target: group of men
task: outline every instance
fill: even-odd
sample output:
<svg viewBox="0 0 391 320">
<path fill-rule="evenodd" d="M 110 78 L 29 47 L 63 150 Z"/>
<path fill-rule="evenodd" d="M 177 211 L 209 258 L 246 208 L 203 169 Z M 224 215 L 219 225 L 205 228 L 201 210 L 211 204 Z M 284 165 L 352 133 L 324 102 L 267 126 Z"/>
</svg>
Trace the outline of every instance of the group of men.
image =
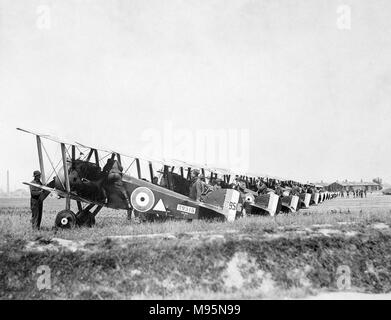
<svg viewBox="0 0 391 320">
<path fill-rule="evenodd" d="M 362 198 L 367 197 L 367 190 L 365 189 L 357 189 L 355 190 L 342 190 L 340 193 L 340 195 L 343 199 L 346 194 L 347 199 L 348 198 L 350 197 L 350 193 L 352 194 L 353 198 Z"/>
<path fill-rule="evenodd" d="M 258 195 L 273 192 L 281 197 L 285 192 L 289 195 L 299 195 L 302 193 L 316 193 L 317 191 L 314 185 L 303 185 L 293 182 L 278 181 L 274 179 L 260 178 L 254 179 L 252 185 L 246 180 L 236 175 L 234 182 L 228 185 L 224 184 L 224 188 L 231 188 L 239 191 L 241 194 L 245 194 L 245 190 L 248 189 L 256 192 Z M 193 169 L 191 172 L 191 180 L 189 193 L 189 197 L 194 200 L 202 201 L 203 197 L 212 191 L 222 188 L 223 183 L 221 179 L 210 179 L 209 184 L 205 182 L 205 177 L 200 173 L 198 169 Z"/>
<path fill-rule="evenodd" d="M 299 195 L 302 193 L 314 193 L 319 192 L 314 185 L 302 185 L 298 183 L 291 181 L 279 181 L 274 179 L 260 178 L 255 179 L 253 183 L 251 184 L 246 180 L 236 177 L 233 184 L 233 188 L 238 190 L 242 190 L 246 188 L 251 190 L 257 192 L 258 195 L 262 194 L 266 194 L 270 192 L 273 192 L 278 195 L 281 196 L 285 194 L 290 195 Z"/>
<path fill-rule="evenodd" d="M 218 178 L 216 179 L 211 179 L 210 184 L 206 183 L 204 175 L 199 173 L 201 172 L 197 169 L 193 169 L 191 172 L 191 178 L 189 194 L 189 198 L 190 198 L 197 201 L 202 201 L 203 197 L 204 197 L 209 193 L 215 190 L 221 189 L 222 187 L 222 180 Z"/>
</svg>

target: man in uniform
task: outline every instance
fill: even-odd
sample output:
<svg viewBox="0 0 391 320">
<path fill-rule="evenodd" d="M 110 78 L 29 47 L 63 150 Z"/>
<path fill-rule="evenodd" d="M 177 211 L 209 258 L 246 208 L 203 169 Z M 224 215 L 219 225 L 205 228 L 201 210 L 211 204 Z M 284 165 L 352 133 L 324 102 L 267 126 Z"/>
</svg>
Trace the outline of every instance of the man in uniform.
<svg viewBox="0 0 391 320">
<path fill-rule="evenodd" d="M 231 188 L 236 190 L 240 187 L 238 187 L 239 183 L 239 179 L 240 180 L 238 175 L 236 175 L 234 180 L 232 184 L 231 183 Z"/>
<path fill-rule="evenodd" d="M 202 193 L 201 200 L 203 200 L 210 192 L 214 191 L 213 185 L 211 184 L 206 183 L 205 175 L 201 174 L 199 176 L 200 181 L 201 179 L 202 187 Z"/>
<path fill-rule="evenodd" d="M 219 178 L 218 177 L 215 181 L 215 183 L 213 187 L 214 192 L 215 191 L 221 189 L 222 189 L 221 183 L 222 185 L 222 180 Z"/>
<path fill-rule="evenodd" d="M 243 208 L 241 212 L 237 217 L 244 217 L 251 212 L 251 207 L 250 209 L 249 203 L 246 199 L 246 198 L 248 194 L 246 191 L 246 181 L 243 179 L 238 179 L 238 184 L 236 190 L 239 191 L 241 199 L 242 199 L 242 204 Z"/>
<path fill-rule="evenodd" d="M 264 180 L 262 179 L 261 178 L 257 184 L 257 189 L 258 195 L 262 194 L 266 194 L 268 190 L 268 188 Z"/>
<path fill-rule="evenodd" d="M 300 195 L 300 187 L 295 183 L 292 184 L 291 195 L 298 196 Z"/>
<path fill-rule="evenodd" d="M 43 200 L 41 196 L 43 194 L 43 190 L 37 187 L 31 186 L 30 187 L 31 198 L 30 203 L 32 214 L 32 220 L 31 218 L 32 227 L 35 231 L 40 229 L 41 220 L 42 218 Z M 37 170 L 33 172 L 34 180 L 31 181 L 31 183 L 42 185 L 41 178 L 41 172 Z"/>
<path fill-rule="evenodd" d="M 283 190 L 280 183 L 277 183 L 275 187 L 275 194 L 281 197 L 283 194 Z"/>
<path fill-rule="evenodd" d="M 194 200 L 200 201 L 202 193 L 203 193 L 203 184 L 199 176 L 199 170 L 195 169 L 194 168 L 191 172 L 191 181 L 189 193 L 189 198 L 193 199 Z"/>
<path fill-rule="evenodd" d="M 127 219 L 132 220 L 133 207 L 131 205 L 129 197 L 125 188 L 122 181 L 123 173 L 123 168 L 119 161 L 112 159 L 108 159 L 106 165 L 104 166 L 103 171 L 107 176 L 107 180 L 108 184 L 114 187 L 122 196 L 123 200 L 125 200 L 126 205 L 127 209 Z"/>
</svg>

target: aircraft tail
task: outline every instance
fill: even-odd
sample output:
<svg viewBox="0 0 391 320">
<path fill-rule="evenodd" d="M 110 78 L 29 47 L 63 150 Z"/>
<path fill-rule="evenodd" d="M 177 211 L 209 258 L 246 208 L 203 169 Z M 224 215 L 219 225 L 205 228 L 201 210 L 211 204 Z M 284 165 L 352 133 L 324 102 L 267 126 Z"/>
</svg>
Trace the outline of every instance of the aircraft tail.
<svg viewBox="0 0 391 320">
<path fill-rule="evenodd" d="M 240 194 L 237 190 L 231 189 L 219 189 L 214 191 L 213 191 L 206 196 L 204 200 L 205 203 L 216 206 L 222 209 L 224 215 L 227 221 L 231 222 L 235 220 L 237 214 L 238 206 L 240 199 Z"/>
<path fill-rule="evenodd" d="M 312 194 L 311 198 L 311 202 L 316 205 L 319 203 L 319 195 L 321 194 L 317 193 L 313 193 L 315 194 Z"/>
<path fill-rule="evenodd" d="M 272 216 L 280 212 L 282 206 L 282 202 L 280 197 L 274 193 L 271 193 L 267 194 L 262 194 L 256 197 L 254 201 L 254 203 L 250 203 L 250 205 L 254 207 L 262 210 L 268 213 Z"/>
<path fill-rule="evenodd" d="M 299 197 L 295 195 L 291 195 L 293 196 L 286 196 L 282 197 L 282 205 L 286 213 L 287 212 L 296 212 L 298 209 L 299 201 Z"/>
<path fill-rule="evenodd" d="M 312 194 L 306 193 L 302 193 L 302 195 L 301 193 L 299 197 L 300 199 L 300 207 L 309 208 L 312 197 Z"/>
<path fill-rule="evenodd" d="M 294 212 L 298 211 L 299 209 L 299 196 L 295 195 L 293 195 L 292 198 L 291 202 L 291 206 L 294 210 Z"/>
</svg>

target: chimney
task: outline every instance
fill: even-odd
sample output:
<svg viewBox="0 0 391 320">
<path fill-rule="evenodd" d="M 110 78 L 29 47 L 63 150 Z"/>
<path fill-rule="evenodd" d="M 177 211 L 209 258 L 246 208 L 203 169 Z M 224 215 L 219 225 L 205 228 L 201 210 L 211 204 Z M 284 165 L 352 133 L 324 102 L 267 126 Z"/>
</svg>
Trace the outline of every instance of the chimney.
<svg viewBox="0 0 391 320">
<path fill-rule="evenodd" d="M 10 195 L 10 191 L 9 184 L 10 183 L 9 178 L 9 170 L 7 170 L 7 195 L 9 196 Z"/>
</svg>

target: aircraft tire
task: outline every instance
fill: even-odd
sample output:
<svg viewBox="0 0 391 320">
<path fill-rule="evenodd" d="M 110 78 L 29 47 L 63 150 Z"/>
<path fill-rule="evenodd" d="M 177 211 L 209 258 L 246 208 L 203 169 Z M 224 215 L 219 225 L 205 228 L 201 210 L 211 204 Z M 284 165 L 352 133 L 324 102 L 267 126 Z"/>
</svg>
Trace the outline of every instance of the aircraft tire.
<svg viewBox="0 0 391 320">
<path fill-rule="evenodd" d="M 82 210 L 84 211 L 79 211 L 76 215 L 76 225 L 83 227 L 93 227 L 95 224 L 95 218 L 91 212 L 87 210 Z"/>
<path fill-rule="evenodd" d="M 55 227 L 65 229 L 71 229 L 75 227 L 76 225 L 76 220 L 77 222 L 76 215 L 70 210 L 61 210 L 57 215 L 55 221 Z"/>
</svg>

